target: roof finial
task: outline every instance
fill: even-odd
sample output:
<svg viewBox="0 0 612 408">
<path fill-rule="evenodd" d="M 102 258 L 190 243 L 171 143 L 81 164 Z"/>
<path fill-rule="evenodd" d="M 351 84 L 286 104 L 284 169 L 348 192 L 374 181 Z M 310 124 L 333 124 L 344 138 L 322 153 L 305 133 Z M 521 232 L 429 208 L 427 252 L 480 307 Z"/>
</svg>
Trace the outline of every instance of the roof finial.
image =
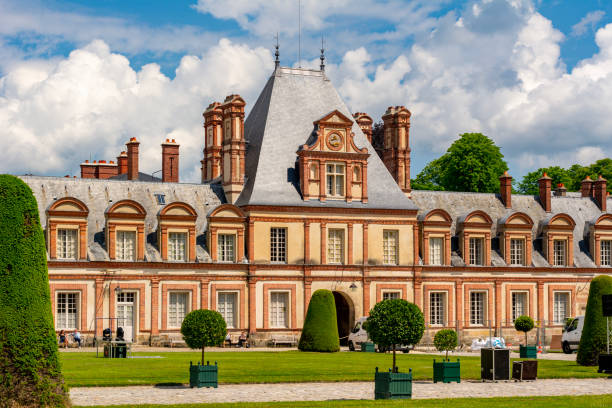
<svg viewBox="0 0 612 408">
<path fill-rule="evenodd" d="M 276 38 L 275 55 L 275 69 L 278 69 L 280 65 L 279 56 L 279 38 L 278 33 L 277 31 L 275 38 Z"/>
<path fill-rule="evenodd" d="M 322 35 L 321 40 L 321 52 L 320 59 L 321 63 L 320 66 L 320 70 L 323 72 L 325 69 L 325 65 L 324 46 L 324 38 Z"/>
</svg>

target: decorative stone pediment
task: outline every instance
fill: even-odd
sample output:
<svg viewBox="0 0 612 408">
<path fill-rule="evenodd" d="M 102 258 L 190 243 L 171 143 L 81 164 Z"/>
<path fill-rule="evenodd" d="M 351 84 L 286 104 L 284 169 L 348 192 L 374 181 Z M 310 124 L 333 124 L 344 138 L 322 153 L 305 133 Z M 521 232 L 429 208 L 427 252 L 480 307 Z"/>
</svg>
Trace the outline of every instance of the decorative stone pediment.
<svg viewBox="0 0 612 408">
<path fill-rule="evenodd" d="M 354 134 L 351 130 L 354 122 L 336 109 L 313 123 L 315 127 L 314 132 L 315 138 L 311 144 L 301 145 L 300 152 L 322 152 L 339 153 L 368 154 L 366 148 L 358 148 L 354 142 Z"/>
</svg>

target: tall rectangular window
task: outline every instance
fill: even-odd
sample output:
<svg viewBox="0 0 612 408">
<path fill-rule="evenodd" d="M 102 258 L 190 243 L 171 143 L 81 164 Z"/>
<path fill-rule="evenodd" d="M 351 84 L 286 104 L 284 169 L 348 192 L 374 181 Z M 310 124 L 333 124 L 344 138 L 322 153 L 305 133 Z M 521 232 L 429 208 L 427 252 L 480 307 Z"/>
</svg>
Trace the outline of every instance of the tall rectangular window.
<svg viewBox="0 0 612 408">
<path fill-rule="evenodd" d="M 168 311 L 168 327 L 180 327 L 188 311 L 188 302 L 189 294 L 184 292 L 169 292 Z"/>
<path fill-rule="evenodd" d="M 401 297 L 401 292 L 399 291 L 386 291 L 382 293 L 382 296 L 383 300 L 400 299 Z"/>
<path fill-rule="evenodd" d="M 484 265 L 483 254 L 483 249 L 484 244 L 483 242 L 483 238 L 469 238 L 469 259 L 470 265 Z"/>
<path fill-rule="evenodd" d="M 527 315 L 528 312 L 527 307 L 527 292 L 512 292 L 512 321 L 514 322 L 518 317 L 523 315 Z"/>
<path fill-rule="evenodd" d="M 437 237 L 433 237 L 429 239 L 429 265 L 443 265 L 443 238 Z"/>
<path fill-rule="evenodd" d="M 600 241 L 600 254 L 601 258 L 600 262 L 601 266 L 612 266 L 612 259 L 611 255 L 612 247 L 612 241 L 608 240 L 604 240 Z"/>
<path fill-rule="evenodd" d="M 569 317 L 570 311 L 569 305 L 570 299 L 570 293 L 566 292 L 554 292 L 553 318 L 555 324 L 565 324 L 566 319 Z"/>
<path fill-rule="evenodd" d="M 56 329 L 70 330 L 78 328 L 77 324 L 78 320 L 78 304 L 79 294 L 74 292 L 63 293 L 57 293 L 56 312 Z"/>
<path fill-rule="evenodd" d="M 336 198 L 344 197 L 345 193 L 344 191 L 345 179 L 345 168 L 344 164 L 332 163 L 326 164 L 326 168 L 327 196 L 330 197 L 338 197 Z"/>
<path fill-rule="evenodd" d="M 236 312 L 237 296 L 236 292 L 218 292 L 217 307 L 217 311 L 221 314 L 225 321 L 228 328 L 237 328 L 236 316 Z"/>
<path fill-rule="evenodd" d="M 525 239 L 510 239 L 510 265 L 524 265 L 525 253 Z"/>
<path fill-rule="evenodd" d="M 485 325 L 485 292 L 470 292 L 470 325 Z"/>
<path fill-rule="evenodd" d="M 131 261 L 135 260 L 136 238 L 136 233 L 133 231 L 116 231 L 116 260 Z"/>
<path fill-rule="evenodd" d="M 271 262 L 279 262 L 283 263 L 286 262 L 286 238 L 287 232 L 286 228 L 271 228 L 270 243 L 270 258 Z"/>
<path fill-rule="evenodd" d="M 566 240 L 553 240 L 553 262 L 555 266 L 566 266 Z"/>
<path fill-rule="evenodd" d="M 343 249 L 344 239 L 344 230 L 336 229 L 331 229 L 328 231 L 327 256 L 327 262 L 333 264 L 339 264 L 343 263 L 344 259 L 344 253 Z"/>
<path fill-rule="evenodd" d="M 288 299 L 289 295 L 288 292 L 271 292 L 270 295 L 270 327 L 275 328 L 288 328 Z"/>
<path fill-rule="evenodd" d="M 183 233 L 171 232 L 168 239 L 168 259 L 171 261 L 186 261 L 187 257 L 187 234 Z"/>
<path fill-rule="evenodd" d="M 442 292 L 430 292 L 430 325 L 439 325 L 444 326 L 446 322 L 445 310 L 446 308 L 446 293 Z"/>
<path fill-rule="evenodd" d="M 383 263 L 389 265 L 398 265 L 398 250 L 397 252 L 398 244 L 398 231 L 394 230 L 385 230 L 383 233 Z"/>
<path fill-rule="evenodd" d="M 57 251 L 57 259 L 77 259 L 77 254 L 78 246 L 77 235 L 78 231 L 75 229 L 57 229 L 57 246 L 56 244 Z"/>
<path fill-rule="evenodd" d="M 235 262 L 235 235 L 231 234 L 218 234 L 218 260 L 222 262 Z"/>
</svg>

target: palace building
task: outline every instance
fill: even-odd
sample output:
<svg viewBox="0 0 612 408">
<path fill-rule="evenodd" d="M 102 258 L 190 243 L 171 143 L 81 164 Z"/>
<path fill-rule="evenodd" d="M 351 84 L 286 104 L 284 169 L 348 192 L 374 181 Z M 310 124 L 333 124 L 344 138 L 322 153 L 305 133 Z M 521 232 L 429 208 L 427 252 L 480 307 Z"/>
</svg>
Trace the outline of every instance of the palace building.
<svg viewBox="0 0 612 408">
<path fill-rule="evenodd" d="M 410 111 L 402 106 L 389 107 L 384 116 L 384 149 L 382 161 L 371 145 L 373 119 L 364 113 L 352 114 L 322 70 L 286 68 L 277 65 L 245 121 L 245 102 L 238 94 L 210 104 L 204 112 L 204 144 L 201 184 L 179 183 L 179 144 L 171 139 L 162 143 L 162 179 L 139 172 L 139 142 L 133 137 L 115 161 L 82 162 L 80 178 L 22 176 L 36 196 L 47 241 L 50 284 L 56 329 L 78 329 L 88 337 L 101 336 L 103 328 L 123 326 L 129 338 L 140 343 L 155 344 L 180 336 L 181 321 L 189 311 L 203 307 L 220 311 L 232 332 L 248 331 L 255 342 L 264 343 L 274 335 L 299 334 L 312 292 L 322 288 L 333 291 L 336 302 L 340 337 L 347 336 L 355 321 L 382 299 L 404 298 L 422 308 L 428 328 L 455 328 L 464 340 L 494 331 L 508 333 L 516 316 L 528 314 L 551 334 L 559 333 L 566 318 L 584 313 L 591 278 L 612 272 L 612 214 L 607 212 L 606 179 L 584 180 L 581 193 L 568 193 L 561 185 L 553 191 L 550 178 L 542 175 L 539 196 L 512 195 L 510 175 L 502 174 L 500 194 L 416 191 L 410 189 Z"/>
</svg>

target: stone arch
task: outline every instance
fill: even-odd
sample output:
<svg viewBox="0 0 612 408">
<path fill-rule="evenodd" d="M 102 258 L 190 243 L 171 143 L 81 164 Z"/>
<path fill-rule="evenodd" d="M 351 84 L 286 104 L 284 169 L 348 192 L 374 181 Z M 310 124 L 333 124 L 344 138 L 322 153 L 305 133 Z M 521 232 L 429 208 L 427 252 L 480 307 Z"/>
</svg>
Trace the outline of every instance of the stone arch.
<svg viewBox="0 0 612 408">
<path fill-rule="evenodd" d="M 353 327 L 355 320 L 355 309 L 353 301 L 349 295 L 340 291 L 334 290 L 332 292 L 334 297 L 336 308 L 336 314 L 338 330 L 341 345 L 348 345 L 348 336 L 352 327 Z"/>
</svg>

